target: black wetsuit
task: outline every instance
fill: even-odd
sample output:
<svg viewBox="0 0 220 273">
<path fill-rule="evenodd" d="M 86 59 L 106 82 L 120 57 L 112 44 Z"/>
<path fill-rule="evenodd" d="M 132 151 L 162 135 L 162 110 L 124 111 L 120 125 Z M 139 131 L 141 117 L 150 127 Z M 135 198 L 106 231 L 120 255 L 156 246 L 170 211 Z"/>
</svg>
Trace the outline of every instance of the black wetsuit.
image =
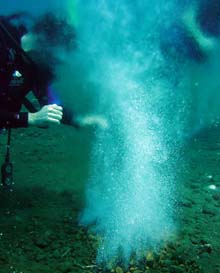
<svg viewBox="0 0 220 273">
<path fill-rule="evenodd" d="M 1 42 L 0 61 L 1 59 L 0 68 L 0 128 L 4 127 L 6 128 L 10 127 L 14 128 L 21 127 L 28 127 L 28 112 L 22 113 L 20 112 L 23 100 L 27 94 L 32 88 L 34 86 L 33 81 L 33 71 L 31 67 L 26 63 L 21 55 L 12 47 L 8 46 L 7 45 L 5 49 L 4 41 L 0 41 Z"/>
<path fill-rule="evenodd" d="M 4 31 L 0 30 L 0 128 L 9 128 L 28 127 L 28 112 L 20 112 L 26 95 L 31 91 L 33 91 L 41 106 L 51 103 L 48 96 L 47 89 L 48 85 L 51 80 L 50 76 L 46 75 L 48 71 L 47 71 L 39 65 L 38 66 L 34 63 L 27 59 L 20 48 L 15 46 L 13 42 L 5 35 Z M 74 127 L 78 128 L 79 126 L 75 118 L 74 121 L 74 114 L 71 110 L 64 108 L 62 123 L 74 126 Z M 21 40 L 17 39 L 19 45 Z"/>
<path fill-rule="evenodd" d="M 36 74 L 39 78 L 40 73 L 30 58 L 28 58 L 21 48 L 21 37 L 24 33 L 20 31 L 20 28 L 11 24 L 9 20 L 5 17 L 0 16 L 0 128 L 7 128 L 28 127 L 28 112 L 20 112 L 25 97 L 30 90 L 34 91 L 36 96 L 39 93 L 38 99 L 39 101 L 43 95 L 37 91 L 41 89 L 37 87 L 37 81 Z M 47 83 L 45 80 L 45 88 L 40 92 L 44 93 Z"/>
</svg>

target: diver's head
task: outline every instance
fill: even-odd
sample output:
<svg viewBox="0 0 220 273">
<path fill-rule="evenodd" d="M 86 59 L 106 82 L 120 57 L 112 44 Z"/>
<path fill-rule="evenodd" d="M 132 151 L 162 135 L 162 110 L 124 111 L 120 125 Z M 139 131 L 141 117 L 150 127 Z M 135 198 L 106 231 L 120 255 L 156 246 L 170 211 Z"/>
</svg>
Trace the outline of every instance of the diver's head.
<svg viewBox="0 0 220 273">
<path fill-rule="evenodd" d="M 50 83 L 56 76 L 56 67 L 66 59 L 65 51 L 70 51 L 75 49 L 75 45 L 76 41 L 75 36 L 75 31 L 74 27 L 67 22 L 66 19 L 59 17 L 53 13 L 46 13 L 35 19 L 29 32 L 24 35 L 21 40 L 22 48 L 27 52 L 30 57 L 38 67 L 38 70 L 41 75 L 39 78 L 40 84 L 44 85 L 45 82 Z"/>
<path fill-rule="evenodd" d="M 46 49 L 52 51 L 58 48 L 67 51 L 75 49 L 76 45 L 76 34 L 74 26 L 68 23 L 66 19 L 59 17 L 53 13 L 46 13 L 38 17 L 34 17 L 26 13 L 17 13 L 7 16 L 0 16 L 0 29 L 1 39 L 7 46 L 13 44 L 12 40 L 16 41 L 17 44 L 21 44 L 22 48 L 26 51 L 34 50 L 41 51 L 45 51 Z"/>
<path fill-rule="evenodd" d="M 53 50 L 57 48 L 61 48 L 65 50 L 71 50 L 75 49 L 76 45 L 76 34 L 74 26 L 70 24 L 63 18 L 57 16 L 53 13 L 46 13 L 35 19 L 32 27 L 29 33 L 22 37 L 22 47 L 26 50 L 39 50 L 37 49 L 43 50 L 46 48 Z"/>
<path fill-rule="evenodd" d="M 21 19 L 23 15 L 23 13 L 18 13 L 20 14 L 15 14 L 8 16 L 0 16 L 0 26 L 1 40 L 1 44 L 5 44 L 7 46 L 11 46 L 15 42 L 19 45 L 21 41 L 21 37 L 27 33 L 27 28 Z"/>
<path fill-rule="evenodd" d="M 27 33 L 27 29 L 24 23 L 23 22 L 23 18 L 24 14 L 22 13 L 18 13 L 20 14 L 15 14 L 8 16 L 0 16 L 0 61 L 1 65 L 6 65 L 10 63 L 16 59 L 16 61 L 19 61 L 21 57 L 20 50 L 16 50 L 21 46 L 21 39 L 24 34 Z"/>
</svg>

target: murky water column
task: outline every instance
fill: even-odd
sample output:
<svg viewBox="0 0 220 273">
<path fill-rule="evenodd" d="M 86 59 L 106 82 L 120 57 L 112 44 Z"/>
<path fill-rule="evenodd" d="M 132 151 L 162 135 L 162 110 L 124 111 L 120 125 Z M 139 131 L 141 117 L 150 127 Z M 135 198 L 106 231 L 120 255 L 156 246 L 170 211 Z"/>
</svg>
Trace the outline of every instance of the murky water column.
<svg viewBox="0 0 220 273">
<path fill-rule="evenodd" d="M 101 243 L 98 253 L 98 262 L 106 262 L 113 259 L 118 255 L 126 260 L 134 253 L 140 258 L 149 248 L 157 248 L 175 229 L 172 218 L 173 214 L 173 203 L 172 199 L 174 182 L 173 167 L 174 159 L 173 155 L 176 145 L 175 141 L 178 137 L 173 138 L 174 134 L 178 136 L 177 123 L 178 115 L 173 115 L 176 105 L 172 102 L 176 100 L 169 85 L 159 77 L 163 61 L 158 45 L 158 29 L 160 10 L 164 3 L 156 1 L 120 1 L 120 4 L 115 1 L 100 0 L 98 1 L 78 1 L 80 23 L 78 27 L 80 52 L 84 64 L 88 69 L 89 81 L 98 94 L 96 111 L 105 112 L 110 124 L 109 130 L 97 131 L 96 139 L 91 156 L 91 169 L 86 196 L 86 207 L 81 217 L 81 223 L 87 225 L 91 224 L 91 228 L 100 235 Z"/>
</svg>

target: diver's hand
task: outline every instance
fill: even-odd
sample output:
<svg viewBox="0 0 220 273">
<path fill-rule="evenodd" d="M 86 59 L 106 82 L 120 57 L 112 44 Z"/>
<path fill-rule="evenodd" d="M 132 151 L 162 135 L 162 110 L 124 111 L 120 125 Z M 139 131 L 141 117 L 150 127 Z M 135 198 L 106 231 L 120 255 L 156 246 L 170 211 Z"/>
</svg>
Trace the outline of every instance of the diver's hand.
<svg viewBox="0 0 220 273">
<path fill-rule="evenodd" d="M 28 116 L 28 124 L 31 125 L 39 127 L 46 127 L 51 123 L 60 124 L 61 118 L 62 120 L 63 111 L 62 107 L 55 104 L 51 104 L 53 105 L 46 105 L 39 111 L 35 113 L 29 113 Z"/>
</svg>

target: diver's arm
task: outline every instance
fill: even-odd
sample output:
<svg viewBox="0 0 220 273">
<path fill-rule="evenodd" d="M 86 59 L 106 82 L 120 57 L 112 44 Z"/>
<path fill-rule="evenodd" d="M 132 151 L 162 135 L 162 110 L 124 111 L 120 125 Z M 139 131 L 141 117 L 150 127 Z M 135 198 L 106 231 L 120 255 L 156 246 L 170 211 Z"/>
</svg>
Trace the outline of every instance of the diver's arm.
<svg viewBox="0 0 220 273">
<path fill-rule="evenodd" d="M 21 112 L 20 113 L 0 111 L 0 128 L 15 128 L 28 127 L 29 125 L 41 127 L 44 127 L 52 123 L 54 123 L 59 124 L 61 119 L 62 119 L 62 107 L 55 105 L 46 105 L 39 111 L 35 113 Z"/>
<path fill-rule="evenodd" d="M 91 127 L 98 127 L 104 129 L 108 128 L 108 123 L 105 117 L 104 117 L 100 115 L 91 114 L 79 115 L 75 113 L 72 109 L 67 107 L 61 103 L 58 103 L 61 105 L 62 111 L 62 118 L 53 122 L 61 123 L 67 125 L 72 126 L 76 129 Z M 41 106 L 46 105 L 50 103 L 54 103 L 60 100 L 51 87 L 47 83 L 38 88 L 33 88 L 33 92 L 36 98 Z M 30 114 L 29 123 L 30 124 L 36 123 L 34 119 L 34 121 L 32 121 L 32 116 L 33 116 L 35 120 L 35 112 L 34 115 Z M 30 106 L 29 109 L 31 111 Z M 41 124 L 40 127 L 42 126 Z"/>
<path fill-rule="evenodd" d="M 27 127 L 28 125 L 28 113 L 26 112 L 20 112 L 22 113 L 16 112 L 12 112 L 0 111 L 0 128 L 12 128 Z"/>
</svg>

